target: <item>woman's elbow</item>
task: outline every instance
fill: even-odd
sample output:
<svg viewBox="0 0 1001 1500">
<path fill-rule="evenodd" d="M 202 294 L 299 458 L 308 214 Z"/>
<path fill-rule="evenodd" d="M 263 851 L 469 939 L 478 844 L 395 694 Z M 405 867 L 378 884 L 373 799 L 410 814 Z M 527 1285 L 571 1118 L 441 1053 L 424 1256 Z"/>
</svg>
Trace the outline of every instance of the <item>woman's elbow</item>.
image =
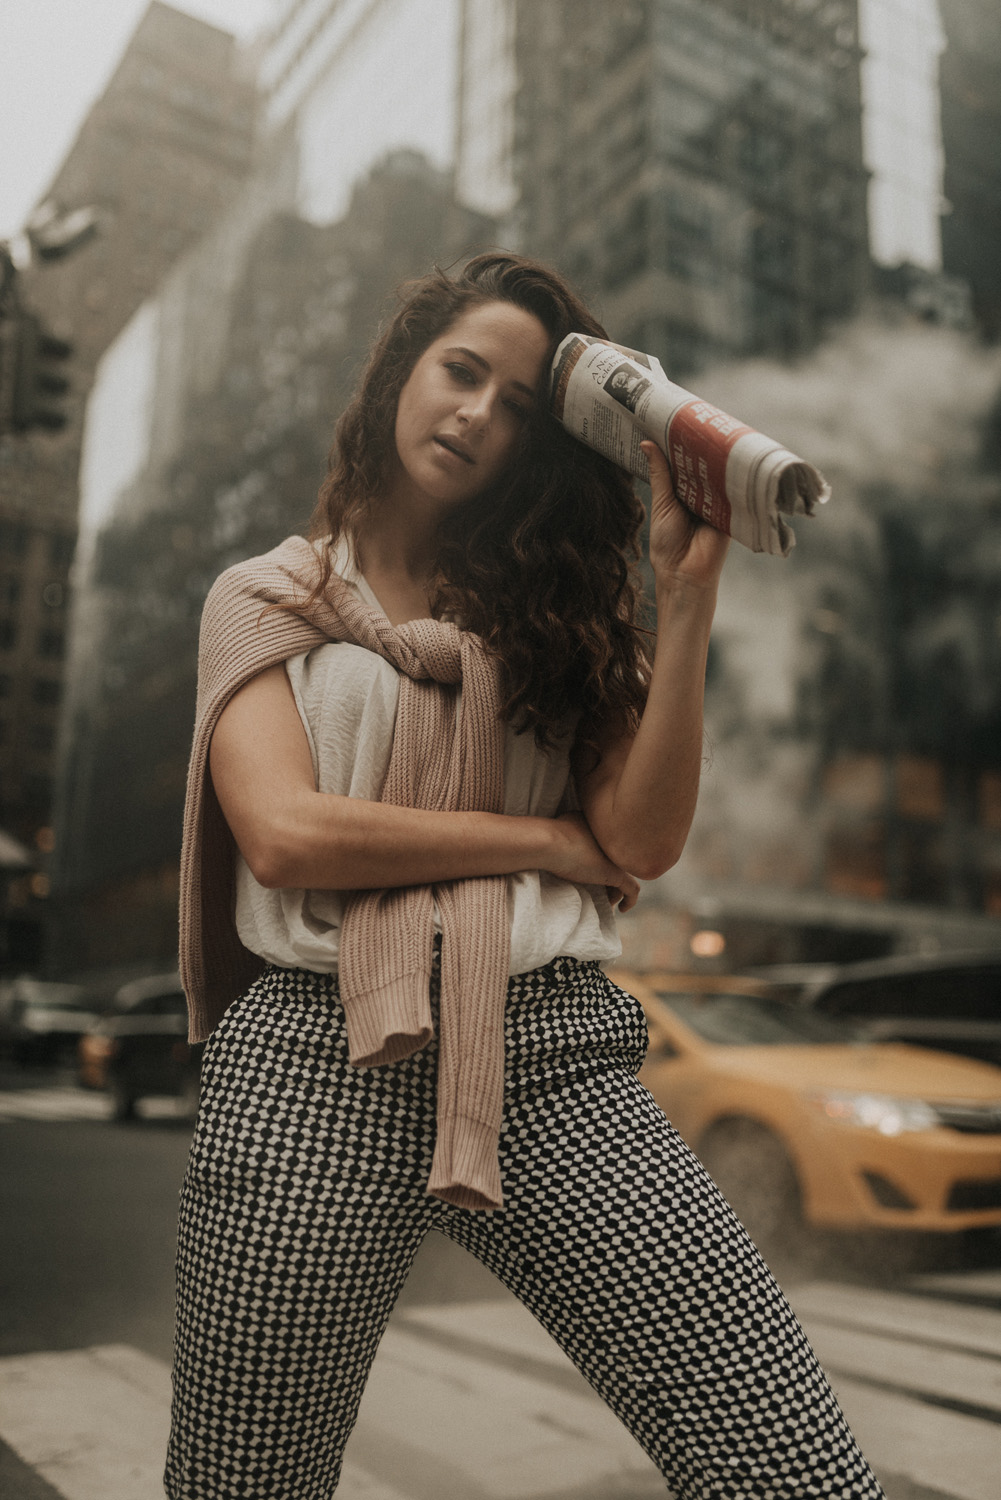
<svg viewBox="0 0 1001 1500">
<path fill-rule="evenodd" d="M 638 858 L 631 859 L 628 864 L 629 871 L 638 879 L 645 882 L 658 879 L 676 865 L 684 849 L 684 840 L 680 843 L 662 846 L 641 852 Z"/>
<path fill-rule="evenodd" d="M 274 819 L 256 821 L 252 827 L 242 830 L 237 842 L 241 854 L 255 881 L 266 889 L 294 889 L 303 887 L 303 854 L 302 841 L 284 822 Z"/>
<path fill-rule="evenodd" d="M 266 889 L 289 888 L 290 882 L 287 854 L 278 843 L 260 837 L 240 843 L 240 853 L 256 883 Z"/>
<path fill-rule="evenodd" d="M 611 861 L 638 879 L 645 882 L 657 879 L 673 867 L 679 860 L 684 848 L 685 838 L 670 837 L 654 840 L 647 838 L 626 838 L 618 837 L 602 841 L 602 848 Z"/>
</svg>

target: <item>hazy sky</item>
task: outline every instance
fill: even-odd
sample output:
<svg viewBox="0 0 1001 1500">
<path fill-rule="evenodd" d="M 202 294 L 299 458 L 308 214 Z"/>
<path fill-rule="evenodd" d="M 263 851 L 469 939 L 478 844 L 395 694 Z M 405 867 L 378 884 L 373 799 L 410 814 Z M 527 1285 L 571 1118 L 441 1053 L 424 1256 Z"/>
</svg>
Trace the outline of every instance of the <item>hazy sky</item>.
<svg viewBox="0 0 1001 1500">
<path fill-rule="evenodd" d="M 67 152 L 88 109 L 103 90 L 127 42 L 147 8 L 148 0 L 3 0 L 3 87 L 0 91 L 0 239 L 19 231 L 30 209 L 45 190 Z M 209 21 L 244 37 L 251 36 L 272 13 L 272 0 L 175 0 L 174 7 Z"/>
</svg>

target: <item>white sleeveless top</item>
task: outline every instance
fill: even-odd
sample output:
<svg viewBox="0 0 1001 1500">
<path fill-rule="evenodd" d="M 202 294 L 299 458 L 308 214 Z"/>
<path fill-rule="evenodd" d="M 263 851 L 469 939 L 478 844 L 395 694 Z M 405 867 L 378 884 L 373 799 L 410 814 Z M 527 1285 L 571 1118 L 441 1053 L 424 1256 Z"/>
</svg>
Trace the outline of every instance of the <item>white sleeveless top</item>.
<svg viewBox="0 0 1001 1500">
<path fill-rule="evenodd" d="M 351 642 L 327 643 L 288 660 L 285 666 L 309 745 L 317 790 L 378 801 L 388 769 L 399 697 L 399 674 L 388 660 Z M 604 887 L 576 885 L 542 871 L 528 870 L 508 878 L 508 909 L 511 925 L 511 975 L 527 972 L 561 955 L 605 962 L 621 954 L 614 913 Z M 269 889 L 258 884 L 239 852 L 236 857 L 236 924 L 240 939 L 249 950 L 280 966 L 336 973 L 343 906 L 342 893 L 333 890 Z M 539 750 L 531 732 L 519 735 L 506 727 L 504 814 L 550 817 L 575 805 L 569 762 L 569 740 L 552 750 Z M 343 545 L 335 553 L 334 566 L 370 606 L 382 609 Z"/>
</svg>

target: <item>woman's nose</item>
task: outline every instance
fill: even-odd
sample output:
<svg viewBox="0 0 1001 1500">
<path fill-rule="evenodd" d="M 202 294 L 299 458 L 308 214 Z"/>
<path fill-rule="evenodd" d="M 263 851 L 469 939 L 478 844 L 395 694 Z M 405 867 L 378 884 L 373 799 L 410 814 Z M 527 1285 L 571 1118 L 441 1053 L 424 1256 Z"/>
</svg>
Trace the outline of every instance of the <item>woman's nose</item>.
<svg viewBox="0 0 1001 1500">
<path fill-rule="evenodd" d="M 487 387 L 481 386 L 465 394 L 458 411 L 459 417 L 475 429 L 485 428 L 489 424 L 493 406 L 493 396 Z"/>
</svg>

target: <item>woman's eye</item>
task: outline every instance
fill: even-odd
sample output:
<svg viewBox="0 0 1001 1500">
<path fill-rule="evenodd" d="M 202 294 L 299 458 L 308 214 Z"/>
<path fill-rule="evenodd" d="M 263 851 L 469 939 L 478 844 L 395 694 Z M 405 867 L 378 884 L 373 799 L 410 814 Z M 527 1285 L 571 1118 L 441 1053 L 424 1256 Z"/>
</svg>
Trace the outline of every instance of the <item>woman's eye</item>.
<svg viewBox="0 0 1001 1500">
<path fill-rule="evenodd" d="M 452 376 L 461 383 L 468 384 L 474 384 L 475 378 L 470 370 L 466 366 L 456 363 L 448 363 L 445 367 Z"/>
<path fill-rule="evenodd" d="M 521 402 L 510 400 L 505 403 L 508 410 L 512 412 L 520 421 L 528 418 L 529 414 L 529 408 Z"/>
</svg>

